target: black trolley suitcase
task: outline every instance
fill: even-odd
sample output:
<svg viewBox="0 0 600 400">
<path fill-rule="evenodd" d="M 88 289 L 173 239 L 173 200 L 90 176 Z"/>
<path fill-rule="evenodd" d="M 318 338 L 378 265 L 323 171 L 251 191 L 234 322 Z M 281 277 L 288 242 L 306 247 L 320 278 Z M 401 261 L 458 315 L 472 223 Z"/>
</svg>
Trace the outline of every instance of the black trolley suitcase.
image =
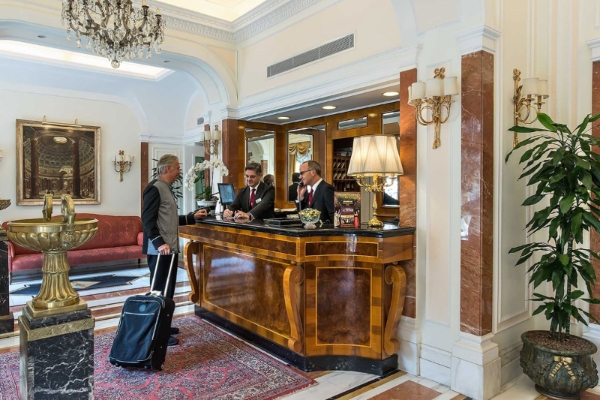
<svg viewBox="0 0 600 400">
<path fill-rule="evenodd" d="M 175 306 L 173 299 L 167 298 L 161 292 L 153 290 L 156 273 L 156 269 L 149 294 L 132 296 L 125 301 L 117 330 L 109 356 L 110 363 L 116 366 L 127 367 L 140 367 L 158 370 L 162 370 L 166 356 L 168 340 L 170 336 L 170 328 Z M 173 269 L 175 254 L 172 254 L 169 269 L 166 287 L 168 288 Z M 160 253 L 156 265 L 157 270 L 160 266 Z"/>
</svg>

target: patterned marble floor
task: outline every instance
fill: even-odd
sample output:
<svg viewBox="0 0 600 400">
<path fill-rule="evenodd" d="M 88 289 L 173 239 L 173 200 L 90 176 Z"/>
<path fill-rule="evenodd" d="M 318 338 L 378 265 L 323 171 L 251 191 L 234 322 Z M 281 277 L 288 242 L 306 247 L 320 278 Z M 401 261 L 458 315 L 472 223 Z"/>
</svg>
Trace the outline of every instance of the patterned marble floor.
<svg viewBox="0 0 600 400">
<path fill-rule="evenodd" d="M 470 398 L 433 381 L 399 371 L 382 378 L 375 375 L 355 372 L 337 371 L 325 371 L 309 373 L 319 384 L 280 398 L 282 400 L 324 400 L 328 399 L 345 400 L 364 400 L 368 399 L 381 400 L 465 400 Z M 96 320 L 96 330 L 115 330 L 122 304 L 126 298 L 134 294 L 144 293 L 148 290 L 149 279 L 146 267 L 142 267 L 115 272 L 117 274 L 141 276 L 131 285 L 127 285 L 79 292 L 82 298 L 87 301 Z M 522 375 L 503 387 L 500 395 L 496 396 L 493 400 L 546 400 L 547 397 L 539 395 L 535 390 L 532 382 L 526 376 Z M 192 313 L 194 308 L 187 298 L 190 289 L 186 271 L 180 267 L 179 271 L 175 298 L 177 305 L 175 317 Z M 19 341 L 18 332 L 11 334 L 0 335 L 0 352 L 18 349 Z M 17 319 L 24 304 L 32 296 L 11 296 L 11 309 Z M 582 400 L 600 400 L 600 387 L 587 391 L 582 396 Z M 11 290 L 22 286 L 22 283 L 11 285 Z M 92 277 L 93 273 L 78 277 Z M 30 281 L 35 284 L 40 281 Z"/>
</svg>

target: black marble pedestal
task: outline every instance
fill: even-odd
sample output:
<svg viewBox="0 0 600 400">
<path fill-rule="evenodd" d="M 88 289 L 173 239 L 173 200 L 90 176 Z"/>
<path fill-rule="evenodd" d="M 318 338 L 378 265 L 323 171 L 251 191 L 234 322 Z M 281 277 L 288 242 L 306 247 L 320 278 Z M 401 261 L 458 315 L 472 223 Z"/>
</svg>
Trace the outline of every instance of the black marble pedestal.
<svg viewBox="0 0 600 400">
<path fill-rule="evenodd" d="M 34 318 L 29 307 L 24 307 L 23 315 L 19 317 L 21 365 L 20 370 L 20 383 L 21 399 L 59 399 L 63 400 L 74 399 L 93 399 L 94 373 L 94 320 L 89 309 L 44 317 Z"/>
<path fill-rule="evenodd" d="M 9 291 L 8 253 L 7 237 L 6 232 L 2 231 L 0 227 L 0 334 L 14 332 L 14 316 L 12 312 L 10 312 Z"/>
</svg>

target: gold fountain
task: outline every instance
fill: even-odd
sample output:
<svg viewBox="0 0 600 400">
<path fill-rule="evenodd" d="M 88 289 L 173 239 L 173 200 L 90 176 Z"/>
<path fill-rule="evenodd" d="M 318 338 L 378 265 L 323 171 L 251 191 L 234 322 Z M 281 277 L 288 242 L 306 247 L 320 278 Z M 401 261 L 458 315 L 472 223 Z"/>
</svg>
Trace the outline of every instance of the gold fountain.
<svg viewBox="0 0 600 400">
<path fill-rule="evenodd" d="M 51 219 L 52 211 L 52 194 L 46 194 L 44 200 L 43 219 L 27 219 L 8 222 L 8 228 L 7 232 L 9 240 L 26 248 L 44 253 L 44 260 L 42 270 L 43 275 L 41 287 L 39 293 L 27 304 L 34 318 L 87 309 L 87 303 L 79 298 L 78 294 L 73 288 L 69 279 L 70 266 L 67 259 L 67 251 L 79 247 L 93 238 L 97 232 L 97 219 L 75 218 L 74 204 L 70 195 L 63 194 L 61 198 L 62 205 L 61 209 L 62 219 Z"/>
</svg>

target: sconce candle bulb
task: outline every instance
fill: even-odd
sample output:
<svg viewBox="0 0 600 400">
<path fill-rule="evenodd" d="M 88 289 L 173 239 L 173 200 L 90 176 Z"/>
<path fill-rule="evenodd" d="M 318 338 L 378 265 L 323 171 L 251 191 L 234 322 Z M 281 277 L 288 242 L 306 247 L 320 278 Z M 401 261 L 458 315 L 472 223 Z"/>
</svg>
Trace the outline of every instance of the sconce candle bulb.
<svg viewBox="0 0 600 400">
<path fill-rule="evenodd" d="M 201 134 L 201 140 L 203 140 L 205 152 L 212 156 L 212 155 L 217 156 L 218 154 L 218 145 L 221 138 L 221 133 L 219 130 L 218 125 L 215 125 L 215 128 L 213 132 L 209 130 L 205 131 L 203 139 Z"/>
<path fill-rule="evenodd" d="M 449 117 L 452 100 L 450 96 L 459 94 L 457 79 L 456 77 L 445 77 L 445 68 L 436 68 L 433 79 L 428 79 L 427 83 L 421 82 L 414 82 L 409 89 L 409 104 L 416 108 L 416 118 L 418 123 L 425 126 L 433 124 L 435 127 L 435 136 L 433 146 L 434 149 L 441 145 L 440 134 L 441 124 L 446 123 Z M 431 111 L 431 118 L 428 120 L 424 114 L 427 110 Z"/>
<path fill-rule="evenodd" d="M 129 172 L 134 159 L 134 156 L 125 156 L 124 151 L 119 149 L 119 154 L 113 157 L 113 161 L 115 169 L 120 175 L 120 182 L 124 181 L 123 180 L 123 173 Z"/>
<path fill-rule="evenodd" d="M 541 110 L 542 105 L 544 104 L 543 99 L 549 98 L 548 89 L 548 84 L 547 80 L 541 80 L 537 78 L 523 78 L 523 85 L 519 85 L 521 72 L 517 69 L 513 69 L 514 91 L 513 101 L 514 107 L 514 125 L 525 124 L 533 124 L 537 119 L 537 115 Z M 517 147 L 518 141 L 517 132 L 514 132 L 513 147 Z"/>
</svg>

